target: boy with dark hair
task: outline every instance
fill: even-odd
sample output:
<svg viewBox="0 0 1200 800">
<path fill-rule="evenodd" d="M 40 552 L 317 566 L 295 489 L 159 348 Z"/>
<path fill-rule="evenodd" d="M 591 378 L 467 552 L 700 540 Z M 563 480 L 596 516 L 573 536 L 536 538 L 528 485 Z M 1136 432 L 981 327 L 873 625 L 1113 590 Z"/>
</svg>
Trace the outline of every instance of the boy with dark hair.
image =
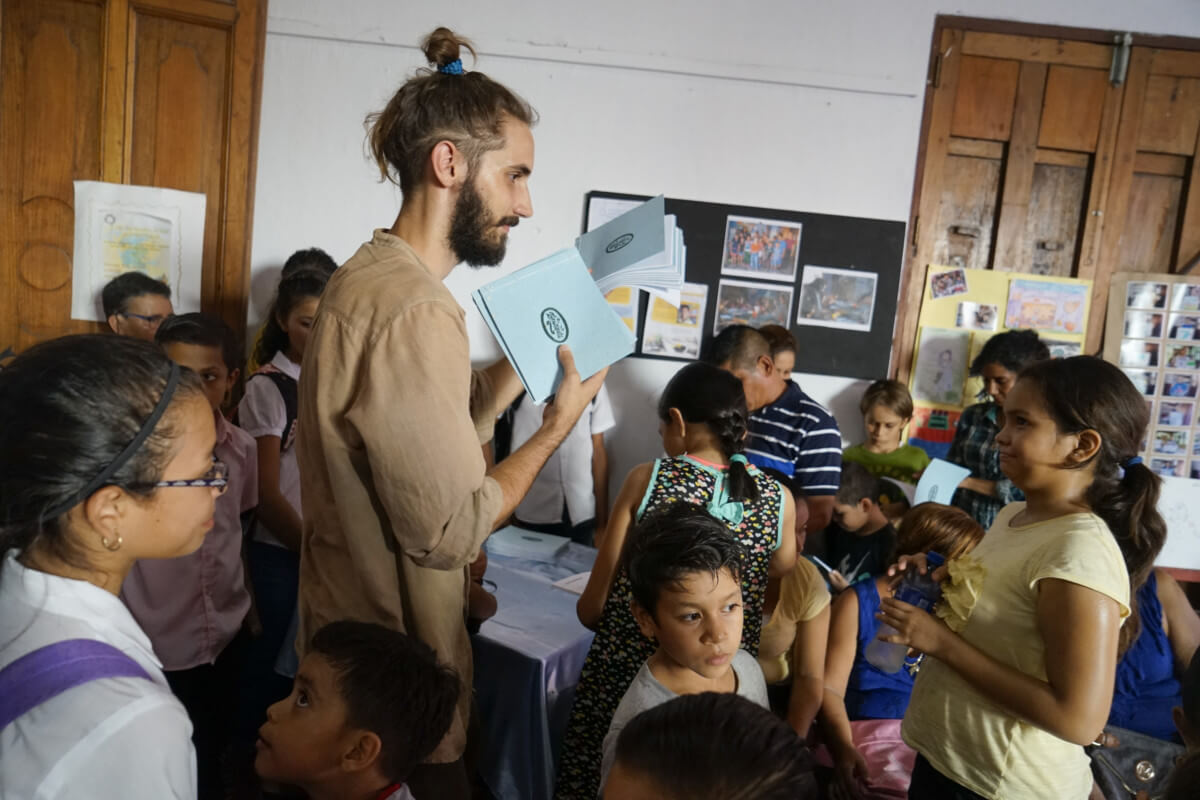
<svg viewBox="0 0 1200 800">
<path fill-rule="evenodd" d="M 173 314 L 169 285 L 140 272 L 131 271 L 119 275 L 103 287 L 101 294 L 103 313 L 110 328 L 117 334 L 153 342 L 158 325 Z"/>
<path fill-rule="evenodd" d="M 298 671 L 291 696 L 271 706 L 259 734 L 255 768 L 261 779 L 298 786 L 312 800 L 411 800 L 412 795 L 404 784 L 413 769 L 431 753 L 448 730 L 461 689 L 457 673 L 438 662 L 432 650 L 417 639 L 374 623 L 342 621 L 328 624 L 316 632 Z"/>
<path fill-rule="evenodd" d="M 251 604 L 242 562 L 243 517 L 258 505 L 258 476 L 256 442 L 244 431 L 228 422 L 220 410 L 239 374 L 240 347 L 233 330 L 219 318 L 198 312 L 168 318 L 157 328 L 156 341 L 173 361 L 198 373 L 216 425 L 215 459 L 224 470 L 227 486 L 215 503 L 213 526 L 199 549 L 189 555 L 173 559 L 137 561 L 123 584 L 122 599 L 150 639 L 170 685 L 192 718 L 201 799 L 223 797 L 220 764 L 229 736 L 237 684 L 248 639 L 241 629 Z"/>
<path fill-rule="evenodd" d="M 766 708 L 768 704 L 765 682 L 755 658 L 741 648 L 743 613 L 740 579 L 745 552 L 727 526 L 700 507 L 679 501 L 643 518 L 630 533 L 624 557 L 630 584 L 632 612 L 642 633 L 659 644 L 656 652 L 644 663 L 616 709 L 603 745 L 602 783 L 613 765 L 617 738 L 626 724 L 641 712 L 681 695 L 708 692 L 736 693 Z"/>
<path fill-rule="evenodd" d="M 817 787 L 812 771 L 812 758 L 806 746 L 791 728 L 767 710 L 737 695 L 708 692 L 675 698 L 637 715 L 621 732 L 616 743 L 614 764 L 603 796 L 608 800 L 816 800 Z"/>
<path fill-rule="evenodd" d="M 833 569 L 828 577 L 833 591 L 840 591 L 859 580 L 880 575 L 890 564 L 896 541 L 896 531 L 878 504 L 879 488 L 877 479 L 861 464 L 847 461 L 842 464 L 841 484 L 834 500 L 834 520 L 825 530 L 820 554 Z"/>
<path fill-rule="evenodd" d="M 282 268 L 280 279 L 286 278 L 303 269 L 314 269 L 330 276 L 336 271 L 338 265 L 328 253 L 319 247 L 313 247 L 295 251 L 285 262 Z"/>
</svg>

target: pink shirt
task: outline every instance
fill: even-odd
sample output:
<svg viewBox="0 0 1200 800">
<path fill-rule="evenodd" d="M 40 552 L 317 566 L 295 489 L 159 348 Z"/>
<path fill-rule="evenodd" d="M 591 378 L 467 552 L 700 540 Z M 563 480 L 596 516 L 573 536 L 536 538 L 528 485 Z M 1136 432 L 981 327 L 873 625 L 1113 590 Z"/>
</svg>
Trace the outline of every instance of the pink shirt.
<svg viewBox="0 0 1200 800">
<path fill-rule="evenodd" d="M 217 432 L 216 457 L 228 467 L 228 488 L 216 501 L 213 526 L 198 551 L 179 558 L 137 561 L 123 584 L 122 598 L 143 630 L 147 633 L 166 671 L 182 670 L 213 662 L 238 631 L 251 605 L 243 574 L 241 514 L 257 506 L 257 455 L 255 439 L 217 414 L 216 421 Z M 189 488 L 162 488 L 159 492 L 197 491 Z"/>
</svg>

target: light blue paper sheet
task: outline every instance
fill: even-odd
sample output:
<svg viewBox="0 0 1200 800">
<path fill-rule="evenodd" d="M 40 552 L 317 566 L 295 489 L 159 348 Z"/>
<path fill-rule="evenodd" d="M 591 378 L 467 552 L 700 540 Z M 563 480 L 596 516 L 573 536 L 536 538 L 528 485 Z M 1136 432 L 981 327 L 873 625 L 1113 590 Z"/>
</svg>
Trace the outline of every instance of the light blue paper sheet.
<svg viewBox="0 0 1200 800">
<path fill-rule="evenodd" d="M 927 501 L 948 505 L 955 491 L 962 480 L 970 475 L 970 470 L 950 462 L 939 459 L 933 459 L 924 471 L 919 481 L 912 501 L 914 506 Z"/>
</svg>

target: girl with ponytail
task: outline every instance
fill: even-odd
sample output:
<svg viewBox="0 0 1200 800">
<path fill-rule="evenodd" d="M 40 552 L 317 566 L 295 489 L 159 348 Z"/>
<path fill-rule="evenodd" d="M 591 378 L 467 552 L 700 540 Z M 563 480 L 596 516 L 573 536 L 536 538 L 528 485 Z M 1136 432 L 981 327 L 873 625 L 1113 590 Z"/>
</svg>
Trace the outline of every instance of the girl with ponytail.
<svg viewBox="0 0 1200 800">
<path fill-rule="evenodd" d="M 563 751 L 555 796 L 562 798 L 595 798 L 598 793 L 602 742 L 617 705 L 645 660 L 653 654 L 656 645 L 642 635 L 630 609 L 630 581 L 619 563 L 630 529 L 646 514 L 678 501 L 699 505 L 730 528 L 746 551 L 741 577 L 744 620 L 741 648 L 756 656 L 761 632 L 762 610 L 768 575 L 781 575 L 793 569 L 796 557 L 793 498 L 776 481 L 749 464 L 742 452 L 748 417 L 742 383 L 730 373 L 709 364 L 696 363 L 683 367 L 668 384 L 658 406 L 659 430 L 667 457 L 635 467 L 625 481 L 604 531 L 596 533 L 599 552 L 586 589 L 576 606 L 580 621 L 597 632 L 583 668 Z"/>
<path fill-rule="evenodd" d="M 1149 418 L 1144 400 L 1120 369 L 1097 358 L 1082 356 L 1026 366 L 1004 400 L 1004 423 L 996 438 L 1002 472 L 1023 492 L 1027 500 L 1005 506 L 974 553 L 950 564 L 938 619 L 896 599 L 883 599 L 879 618 L 899 631 L 887 640 L 905 643 L 929 656 L 917 678 L 903 726 L 904 740 L 918 752 L 909 797 L 1064 798 L 1087 799 L 1093 781 L 1083 746 L 1098 738 L 1108 716 L 1118 655 L 1136 638 L 1139 626 L 1135 597 L 1165 539 L 1165 524 L 1156 509 L 1161 481 L 1137 457 Z M 916 557 L 899 566 L 924 569 L 924 559 Z"/>
</svg>

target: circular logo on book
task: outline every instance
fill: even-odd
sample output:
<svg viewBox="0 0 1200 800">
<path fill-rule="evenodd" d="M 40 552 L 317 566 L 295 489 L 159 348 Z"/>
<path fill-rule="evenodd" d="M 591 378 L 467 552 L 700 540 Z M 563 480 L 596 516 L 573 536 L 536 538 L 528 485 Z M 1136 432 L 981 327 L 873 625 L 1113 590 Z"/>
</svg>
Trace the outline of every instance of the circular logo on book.
<svg viewBox="0 0 1200 800">
<path fill-rule="evenodd" d="M 569 328 L 566 320 L 562 314 L 557 310 L 551 307 L 548 307 L 541 312 L 541 323 L 545 333 L 551 340 L 557 343 L 562 343 L 568 338 L 569 332 Z"/>
<path fill-rule="evenodd" d="M 634 234 L 630 233 L 626 233 L 618 237 L 608 244 L 604 252 L 611 254 L 623 248 L 632 242 L 634 238 Z"/>
</svg>

